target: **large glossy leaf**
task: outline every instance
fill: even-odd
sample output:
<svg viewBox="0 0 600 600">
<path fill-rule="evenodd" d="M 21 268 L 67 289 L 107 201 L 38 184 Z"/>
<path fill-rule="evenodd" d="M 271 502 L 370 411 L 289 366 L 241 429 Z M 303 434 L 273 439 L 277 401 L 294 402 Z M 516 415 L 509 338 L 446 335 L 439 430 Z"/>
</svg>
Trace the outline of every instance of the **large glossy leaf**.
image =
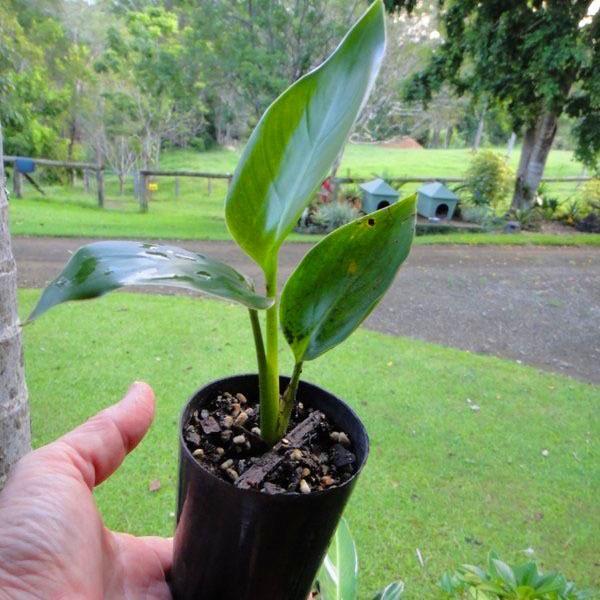
<svg viewBox="0 0 600 600">
<path fill-rule="evenodd" d="M 29 320 L 33 320 L 54 306 L 67 301 L 94 298 L 121 287 L 136 285 L 170 286 L 200 291 L 238 302 L 250 308 L 259 309 L 267 308 L 272 301 L 255 293 L 250 281 L 226 264 L 174 246 L 158 245 L 129 241 L 109 241 L 89 244 L 80 248 L 71 258 L 60 275 L 45 289 Z"/>
<path fill-rule="evenodd" d="M 336 50 L 322 65 L 293 84 L 268 108 L 252 134 L 235 171 L 226 202 L 226 220 L 231 233 L 240 246 L 266 270 L 271 268 L 278 248 L 297 221 L 303 209 L 325 177 L 347 139 L 351 128 L 372 86 L 383 57 L 385 44 L 384 10 L 381 0 L 376 0 L 346 36 Z"/>
<path fill-rule="evenodd" d="M 413 195 L 390 206 L 367 215 L 332 232 L 308 252 L 286 284 L 281 297 L 281 322 L 285 336 L 295 355 L 297 362 L 313 359 L 345 340 L 368 315 L 380 300 L 392 282 L 398 269 L 409 253 L 414 233 L 416 199 Z"/>
<path fill-rule="evenodd" d="M 320 593 L 320 600 L 355 600 L 357 596 L 358 564 L 358 559 L 355 544 L 346 521 L 342 518 L 337 528 L 317 577 Z"/>
</svg>

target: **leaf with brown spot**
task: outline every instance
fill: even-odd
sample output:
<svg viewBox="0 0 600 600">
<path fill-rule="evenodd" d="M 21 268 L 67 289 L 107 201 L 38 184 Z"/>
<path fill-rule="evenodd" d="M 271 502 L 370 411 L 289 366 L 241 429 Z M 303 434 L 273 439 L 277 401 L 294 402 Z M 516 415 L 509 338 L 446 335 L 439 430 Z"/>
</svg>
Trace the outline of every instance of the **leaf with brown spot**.
<svg viewBox="0 0 600 600">
<path fill-rule="evenodd" d="M 330 233 L 306 255 L 287 282 L 282 293 L 280 310 L 282 327 L 286 338 L 294 353 L 297 362 L 314 359 L 346 339 L 362 322 L 379 302 L 391 284 L 399 268 L 408 255 L 413 240 L 415 223 L 416 196 L 412 195 L 392 205 L 358 219 Z"/>
</svg>

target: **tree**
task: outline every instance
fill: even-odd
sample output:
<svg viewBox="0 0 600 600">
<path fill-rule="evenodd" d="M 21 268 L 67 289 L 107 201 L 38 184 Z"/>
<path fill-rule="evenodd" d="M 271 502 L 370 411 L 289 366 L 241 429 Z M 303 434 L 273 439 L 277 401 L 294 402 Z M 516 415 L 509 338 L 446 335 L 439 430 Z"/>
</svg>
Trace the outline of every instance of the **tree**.
<svg viewBox="0 0 600 600">
<path fill-rule="evenodd" d="M 388 18 L 386 26 L 388 43 L 385 57 L 374 90 L 360 116 L 355 127 L 354 139 L 371 141 L 388 139 L 400 135 L 419 135 L 427 126 L 423 124 L 423 109 L 413 106 L 407 107 L 400 94 L 403 82 L 420 69 L 424 67 L 430 56 L 435 40 L 431 37 L 433 20 L 427 12 L 431 7 L 427 4 L 411 15 L 399 15 L 394 18 Z"/>
<path fill-rule="evenodd" d="M 484 2 L 440 0 L 439 18 L 444 40 L 435 50 L 428 65 L 411 79 L 406 96 L 427 103 L 446 81 L 460 95 L 468 93 L 475 99 L 507 109 L 513 131 L 523 131 L 523 144 L 512 203 L 515 208 L 530 207 L 534 201 L 561 114 L 566 112 L 578 119 L 574 131 L 577 137 L 576 155 L 592 168 L 597 168 L 600 148 L 600 86 L 599 77 L 600 16 L 587 15 L 591 0 L 488 0 Z M 389 10 L 404 8 L 409 11 L 415 8 L 416 0 L 387 0 Z"/>
<path fill-rule="evenodd" d="M 196 2 L 187 1 L 185 15 L 185 72 L 192 73 L 202 70 L 206 83 L 204 95 L 208 109 L 208 117 L 215 139 L 220 143 L 229 143 L 228 134 L 235 138 L 243 137 L 256 123 L 271 101 L 291 83 L 313 68 L 337 43 L 347 26 L 364 6 L 364 1 L 328 0 L 259 0 L 237 1 L 207 0 L 199 12 Z"/>
<path fill-rule="evenodd" d="M 0 489 L 2 488 L 11 466 L 30 449 L 30 434 L 29 409 L 24 374 L 20 329 L 18 320 L 16 296 L 17 285 L 16 280 L 16 265 L 12 254 L 8 222 L 8 204 L 6 196 L 3 164 L 2 131 L 0 127 Z"/>
<path fill-rule="evenodd" d="M 176 136 L 181 129 L 190 130 L 194 126 L 188 120 L 184 111 L 178 110 L 178 101 L 186 95 L 182 86 L 182 71 L 180 61 L 182 39 L 177 14 L 160 7 L 150 7 L 143 11 L 126 13 L 125 27 L 113 26 L 107 30 L 107 49 L 96 64 L 96 70 L 107 77 L 108 88 L 103 95 L 106 102 L 114 108 L 125 110 L 128 119 L 133 119 L 137 125 L 136 135 L 139 146 L 141 166 L 145 168 L 158 162 L 161 146 L 165 139 Z M 120 131 L 115 131 L 116 138 L 125 134 Z"/>
<path fill-rule="evenodd" d="M 61 126 L 68 101 L 67 94 L 57 78 L 61 63 L 69 48 L 69 43 L 62 25 L 55 15 L 59 11 L 58 0 L 41 0 L 37 3 L 24 0 L 7 0 L 0 4 L 0 119 L 4 125 L 5 145 L 8 154 L 15 154 L 64 158 L 67 147 L 66 140 L 61 139 Z"/>
</svg>

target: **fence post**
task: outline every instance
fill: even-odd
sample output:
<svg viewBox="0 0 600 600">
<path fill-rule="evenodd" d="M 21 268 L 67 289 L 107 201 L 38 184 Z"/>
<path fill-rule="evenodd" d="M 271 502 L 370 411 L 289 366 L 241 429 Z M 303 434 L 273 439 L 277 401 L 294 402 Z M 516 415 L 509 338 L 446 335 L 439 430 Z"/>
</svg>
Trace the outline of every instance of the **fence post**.
<svg viewBox="0 0 600 600">
<path fill-rule="evenodd" d="M 104 206 L 105 197 L 104 182 L 104 165 L 98 165 L 96 169 L 97 190 L 98 206 L 102 209 Z"/>
<path fill-rule="evenodd" d="M 13 193 L 16 198 L 22 198 L 22 175 L 17 169 L 15 164 L 13 171 Z"/>
<path fill-rule="evenodd" d="M 90 190 L 89 171 L 88 169 L 87 169 L 83 169 L 83 177 L 84 191 L 89 194 Z"/>
<path fill-rule="evenodd" d="M 175 197 L 178 198 L 180 193 L 180 182 L 179 177 L 176 177 L 175 180 Z"/>
<path fill-rule="evenodd" d="M 147 188 L 148 184 L 148 174 L 144 171 L 140 171 L 139 195 L 140 205 L 140 210 L 143 214 L 148 211 L 148 192 Z"/>
<path fill-rule="evenodd" d="M 212 180 L 209 176 L 209 178 L 207 178 L 207 191 L 208 195 L 211 195 L 212 191 Z"/>
</svg>

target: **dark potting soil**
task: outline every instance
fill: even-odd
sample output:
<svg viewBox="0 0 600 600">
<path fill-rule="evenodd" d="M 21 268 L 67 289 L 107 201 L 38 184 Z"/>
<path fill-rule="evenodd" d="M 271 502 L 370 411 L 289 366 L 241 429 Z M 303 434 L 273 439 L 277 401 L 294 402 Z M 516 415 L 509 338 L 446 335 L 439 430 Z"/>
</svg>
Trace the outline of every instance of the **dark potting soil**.
<svg viewBox="0 0 600 600">
<path fill-rule="evenodd" d="M 327 489 L 347 481 L 356 472 L 356 461 L 352 441 L 347 434 L 336 428 L 322 412 L 306 407 L 301 403 L 297 403 L 292 413 L 288 432 L 284 438 L 270 450 L 261 438 L 259 426 L 259 405 L 251 402 L 241 393 L 235 395 L 225 392 L 215 397 L 201 410 L 194 410 L 184 428 L 184 438 L 190 451 L 199 464 L 216 476 L 238 487 L 246 489 L 256 489 L 266 493 L 306 493 Z"/>
</svg>

